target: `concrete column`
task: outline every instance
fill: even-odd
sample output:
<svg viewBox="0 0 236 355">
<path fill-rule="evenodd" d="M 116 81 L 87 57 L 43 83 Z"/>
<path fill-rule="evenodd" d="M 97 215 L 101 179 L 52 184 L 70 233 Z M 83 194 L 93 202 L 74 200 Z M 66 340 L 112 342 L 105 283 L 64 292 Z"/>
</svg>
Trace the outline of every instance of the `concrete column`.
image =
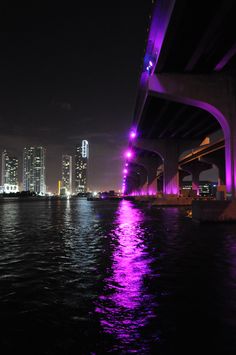
<svg viewBox="0 0 236 355">
<path fill-rule="evenodd" d="M 199 179 L 200 173 L 198 171 L 194 171 L 192 175 L 192 189 L 194 192 L 195 190 L 198 197 L 199 195 Z"/>
<path fill-rule="evenodd" d="M 192 175 L 192 190 L 197 192 L 196 193 L 198 196 L 199 194 L 199 181 L 200 173 L 204 171 L 212 168 L 212 164 L 209 163 L 205 161 L 199 160 L 194 160 L 181 166 L 182 168 L 183 169 Z"/>
<path fill-rule="evenodd" d="M 137 148 L 147 150 L 155 153 L 160 156 L 163 164 L 163 191 L 164 195 L 179 195 L 179 178 L 178 165 L 179 157 L 184 150 L 190 149 L 198 145 L 199 141 L 184 141 L 173 139 L 161 139 L 157 140 L 151 139 L 138 139 L 133 143 Z"/>
<path fill-rule="evenodd" d="M 147 193 L 148 195 L 152 195 L 157 194 L 157 169 L 156 165 L 154 165 L 150 164 L 147 168 L 148 177 L 147 184 Z"/>
<path fill-rule="evenodd" d="M 200 158 L 202 162 L 203 161 L 209 163 L 215 166 L 218 170 L 218 180 L 217 193 L 217 197 L 219 194 L 219 198 L 226 198 L 226 186 L 225 165 L 224 156 L 223 152 L 217 152 L 215 153 L 210 155 L 206 157 L 202 157 Z"/>
<path fill-rule="evenodd" d="M 141 194 L 153 195 L 157 194 L 157 170 L 161 162 L 160 158 L 157 156 L 141 156 L 143 157 L 138 156 L 135 160 L 135 163 L 142 165 L 145 169 L 147 173 L 147 182 L 143 187 L 143 193 Z"/>
<path fill-rule="evenodd" d="M 126 186 L 125 193 L 128 195 L 135 194 L 133 195 L 138 194 L 140 183 L 139 178 L 136 173 L 132 174 L 130 173 L 126 180 Z"/>
<path fill-rule="evenodd" d="M 219 164 L 217 165 L 218 171 L 218 179 L 219 185 L 225 185 L 225 164 Z"/>
<path fill-rule="evenodd" d="M 147 185 L 147 172 L 144 168 L 143 166 L 137 164 L 131 163 L 130 163 L 127 170 L 128 170 L 128 175 L 132 175 L 136 182 L 135 190 L 135 194 L 140 195 L 144 194 L 143 193 L 144 186 Z M 132 192 L 134 192 L 133 190 Z"/>
<path fill-rule="evenodd" d="M 142 185 L 141 189 L 140 194 L 145 196 L 148 195 L 148 185 L 147 181 Z"/>
<path fill-rule="evenodd" d="M 178 146 L 172 142 L 166 141 L 165 151 L 163 151 L 164 161 L 164 166 L 163 187 L 163 191 L 164 195 L 179 195 L 179 172 L 178 168 L 179 152 Z"/>
<path fill-rule="evenodd" d="M 225 143 L 226 180 L 227 196 L 230 199 L 236 199 L 236 110 L 235 89 L 234 78 L 229 75 L 222 73 L 216 73 L 207 75 L 181 74 L 168 74 L 162 73 L 157 75 L 155 74 L 151 75 L 148 80 L 148 90 L 149 94 L 174 101 L 183 103 L 187 105 L 198 107 L 212 114 L 217 119 L 221 126 L 224 133 Z"/>
</svg>

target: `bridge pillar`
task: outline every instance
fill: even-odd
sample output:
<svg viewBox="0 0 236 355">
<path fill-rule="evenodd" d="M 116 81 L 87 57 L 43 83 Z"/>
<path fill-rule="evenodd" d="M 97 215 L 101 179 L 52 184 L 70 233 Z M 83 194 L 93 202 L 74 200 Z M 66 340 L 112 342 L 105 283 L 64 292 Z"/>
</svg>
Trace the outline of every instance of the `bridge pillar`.
<svg viewBox="0 0 236 355">
<path fill-rule="evenodd" d="M 163 187 L 163 191 L 164 195 L 179 195 L 179 172 L 178 168 L 179 152 L 178 146 L 172 142 L 166 142 L 165 152 L 163 152 L 164 160 L 164 166 Z"/>
<path fill-rule="evenodd" d="M 134 194 L 139 195 L 143 194 L 143 190 L 147 184 L 147 173 L 143 166 L 136 164 L 134 164 L 130 163 L 128 170 L 131 177 L 131 179 L 135 180 L 135 185 L 133 182 L 133 188 L 135 188 L 135 192 L 132 188 L 132 193 L 136 193 Z"/>
<path fill-rule="evenodd" d="M 180 140 L 172 139 L 161 139 L 157 140 L 151 139 L 143 139 L 139 138 L 133 143 L 135 147 L 149 151 L 154 152 L 161 157 L 163 166 L 163 194 L 167 196 L 170 195 L 179 195 L 179 174 L 178 165 L 179 157 L 185 150 L 190 149 L 196 146 L 199 142 L 194 140 L 181 142 Z M 157 171 L 157 166 L 154 170 Z"/>
<path fill-rule="evenodd" d="M 143 189 L 143 193 L 147 192 L 146 193 L 146 195 L 156 195 L 158 190 L 157 189 L 157 169 L 161 162 L 159 158 L 155 157 L 149 157 L 145 156 L 147 157 L 137 157 L 135 160 L 136 163 L 142 165 L 146 171 L 147 175 L 147 181 L 145 185 L 144 183 Z"/>
<path fill-rule="evenodd" d="M 130 173 L 128 177 L 127 178 L 126 183 L 125 194 L 129 195 L 134 194 L 134 195 L 138 194 L 140 187 L 140 181 L 138 175 L 135 173 Z"/>
<path fill-rule="evenodd" d="M 225 168 L 225 163 L 223 159 L 219 159 L 219 157 L 216 157 L 212 156 L 210 157 L 201 157 L 200 160 L 206 162 L 215 166 L 218 170 L 218 176 L 217 195 L 219 195 L 219 197 L 222 193 L 224 196 L 225 199 L 226 197 L 226 189 L 225 185 L 226 183 Z"/>
<path fill-rule="evenodd" d="M 191 162 L 183 166 L 182 165 L 182 169 L 186 171 L 192 175 L 192 190 L 197 192 L 195 193 L 199 196 L 200 191 L 199 190 L 199 185 L 200 179 L 199 179 L 201 172 L 212 168 L 212 164 L 209 162 L 204 161 L 200 160 L 196 160 L 196 161 Z"/>
<path fill-rule="evenodd" d="M 162 73 L 157 75 L 155 74 L 151 75 L 148 80 L 148 94 L 169 100 L 200 108 L 208 112 L 217 119 L 221 126 L 224 133 L 225 143 L 226 180 L 227 198 L 230 199 L 236 199 L 236 115 L 235 92 L 235 84 L 232 77 L 223 73 L 205 74 L 200 75 L 196 74 L 182 74 Z"/>
</svg>

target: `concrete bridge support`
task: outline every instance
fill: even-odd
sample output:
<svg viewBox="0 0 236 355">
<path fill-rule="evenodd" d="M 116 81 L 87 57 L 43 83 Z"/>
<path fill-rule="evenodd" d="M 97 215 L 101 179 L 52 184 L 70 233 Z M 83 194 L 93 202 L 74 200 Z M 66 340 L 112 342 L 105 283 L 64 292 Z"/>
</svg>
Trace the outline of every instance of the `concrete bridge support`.
<svg viewBox="0 0 236 355">
<path fill-rule="evenodd" d="M 218 179 L 217 194 L 217 198 L 220 199 L 225 199 L 226 197 L 226 190 L 225 186 L 226 184 L 225 167 L 225 163 L 224 159 L 220 159 L 219 156 L 211 156 L 209 157 L 201 157 L 200 160 L 208 163 L 213 165 L 214 166 L 218 169 Z"/>
<path fill-rule="evenodd" d="M 161 157 L 162 162 L 163 166 L 163 193 L 166 197 L 171 196 L 179 196 L 179 174 L 178 165 L 179 157 L 185 150 L 190 149 L 198 145 L 199 141 L 183 141 L 172 139 L 161 139 L 157 140 L 151 139 L 139 139 L 133 144 L 138 148 L 154 152 Z"/>
<path fill-rule="evenodd" d="M 204 161 L 196 160 L 183 166 L 182 168 L 192 175 L 192 190 L 195 191 L 196 195 L 199 196 L 200 192 L 199 190 L 200 174 L 204 171 L 212 168 L 212 164 L 208 163 Z"/>
<path fill-rule="evenodd" d="M 139 176 L 135 172 L 131 172 L 127 177 L 126 182 L 125 194 L 127 195 L 134 194 L 139 194 L 140 188 L 140 180 Z"/>
<path fill-rule="evenodd" d="M 147 188 L 147 172 L 145 168 L 142 165 L 130 163 L 129 167 L 128 168 L 129 174 L 131 174 L 131 176 L 135 176 L 136 182 L 137 180 L 137 184 L 135 187 L 135 191 L 131 191 L 138 195 L 142 195 Z"/>
<path fill-rule="evenodd" d="M 233 77 L 220 73 L 216 73 L 209 75 L 179 74 L 164 74 L 154 74 L 149 77 L 148 82 L 148 86 L 149 94 L 173 101 L 179 102 L 200 108 L 212 114 L 217 119 L 221 126 L 224 134 L 225 142 L 226 182 L 227 196 L 228 199 L 236 199 L 236 116 L 235 93 L 235 87 Z"/>
<path fill-rule="evenodd" d="M 156 195 L 157 193 L 157 170 L 161 162 L 159 158 L 154 156 L 149 156 L 151 157 L 137 157 L 135 160 L 136 163 L 142 166 L 145 170 L 147 174 L 147 182 L 143 185 L 142 190 L 142 194 L 145 195 Z"/>
</svg>

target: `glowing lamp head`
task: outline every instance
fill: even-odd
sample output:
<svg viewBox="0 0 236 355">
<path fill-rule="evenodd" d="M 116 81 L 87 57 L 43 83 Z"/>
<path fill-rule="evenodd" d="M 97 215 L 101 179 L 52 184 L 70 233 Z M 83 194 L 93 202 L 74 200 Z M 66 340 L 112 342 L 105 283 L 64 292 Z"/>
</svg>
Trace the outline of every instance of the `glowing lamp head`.
<svg viewBox="0 0 236 355">
<path fill-rule="evenodd" d="M 132 140 L 136 138 L 137 135 L 135 131 L 133 129 L 130 133 L 130 139 L 132 139 Z"/>
<path fill-rule="evenodd" d="M 127 174 L 128 172 L 127 168 L 126 167 L 123 171 L 124 174 Z"/>
<path fill-rule="evenodd" d="M 125 157 L 129 159 L 132 158 L 132 154 L 133 155 L 131 150 L 129 150 L 125 152 L 127 153 L 125 155 L 127 156 Z"/>
</svg>

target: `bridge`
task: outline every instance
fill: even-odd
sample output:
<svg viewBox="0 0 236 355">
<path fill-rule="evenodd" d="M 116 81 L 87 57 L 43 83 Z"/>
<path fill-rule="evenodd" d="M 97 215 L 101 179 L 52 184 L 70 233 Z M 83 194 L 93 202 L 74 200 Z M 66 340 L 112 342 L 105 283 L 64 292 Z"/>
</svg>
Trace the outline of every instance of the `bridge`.
<svg viewBox="0 0 236 355">
<path fill-rule="evenodd" d="M 167 199 L 179 196 L 180 168 L 184 168 L 194 176 L 197 184 L 197 175 L 211 164 L 218 165 L 220 174 L 221 185 L 225 183 L 226 195 L 226 200 L 222 206 L 223 219 L 232 219 L 224 215 L 225 207 L 230 205 L 236 220 L 236 114 L 235 98 L 236 40 L 236 24 L 234 16 L 236 8 L 236 2 L 232 0 L 204 1 L 191 2 L 186 0 L 158 0 L 154 4 L 136 102 L 125 164 L 123 186 L 124 193 L 129 194 L 141 187 L 146 170 L 147 176 L 147 193 L 154 188 L 154 192 L 158 188 L 155 179 L 158 170 L 163 172 L 162 190 L 164 195 Z M 220 133 L 224 141 L 224 146 L 219 154 L 208 152 L 203 160 L 197 159 L 184 163 L 180 158 L 187 151 L 197 148 L 206 137 L 216 133 Z"/>
<path fill-rule="evenodd" d="M 203 145 L 191 150 L 191 152 L 180 157 L 178 164 L 179 180 L 181 181 L 185 176 L 192 175 L 192 190 L 196 190 L 196 194 L 199 195 L 199 176 L 201 172 L 210 169 L 214 166 L 218 169 L 218 180 L 222 190 L 223 186 L 225 186 L 225 174 L 224 153 L 225 143 L 223 137 L 215 142 Z M 151 155 L 149 153 L 142 150 L 135 149 L 135 157 L 129 164 L 129 168 L 126 169 L 126 174 L 129 169 L 129 176 L 125 177 L 132 182 L 135 187 L 135 194 L 140 195 L 155 195 L 158 193 L 162 193 L 164 166 L 162 162 L 155 154 Z M 149 163 L 152 158 L 152 164 Z M 150 184 L 148 180 L 148 179 L 150 179 Z"/>
</svg>

